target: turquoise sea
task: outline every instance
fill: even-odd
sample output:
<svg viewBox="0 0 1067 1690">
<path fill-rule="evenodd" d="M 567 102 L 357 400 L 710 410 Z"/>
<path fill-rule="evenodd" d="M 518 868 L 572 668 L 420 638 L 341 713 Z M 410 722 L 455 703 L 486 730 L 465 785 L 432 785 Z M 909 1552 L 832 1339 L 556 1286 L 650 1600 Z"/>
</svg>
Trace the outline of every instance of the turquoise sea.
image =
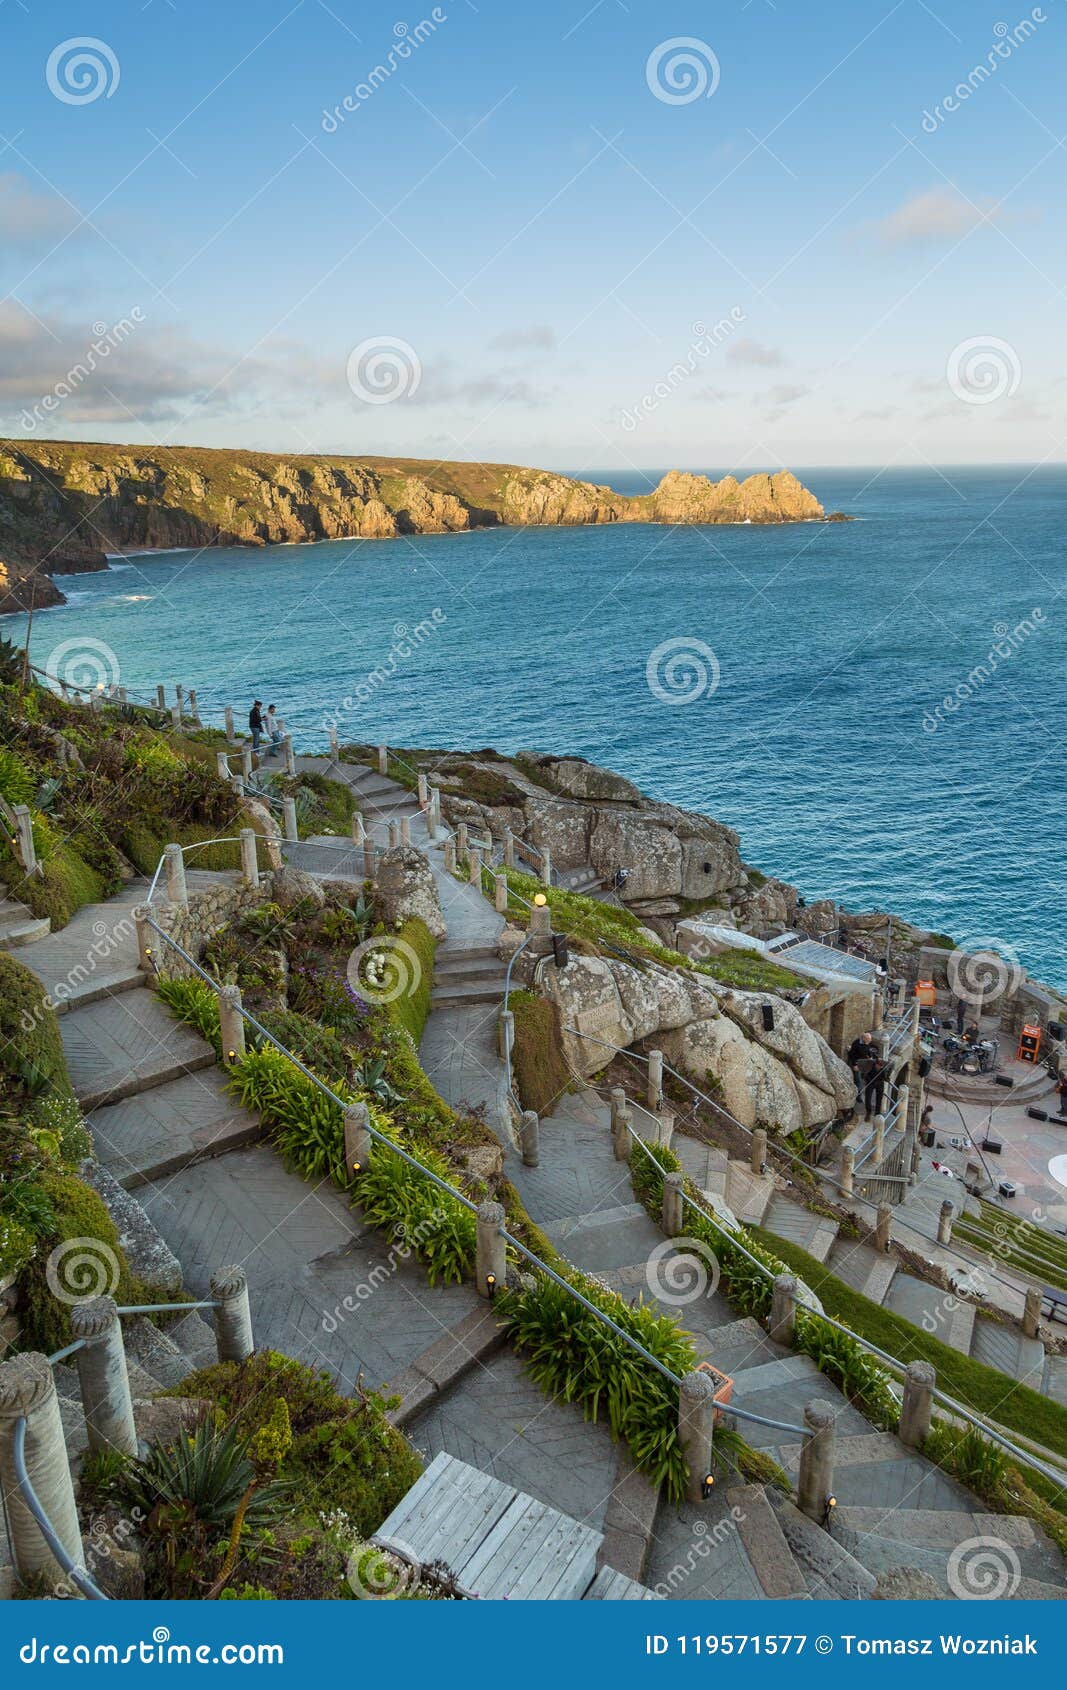
<svg viewBox="0 0 1067 1690">
<path fill-rule="evenodd" d="M 1067 467 L 973 469 L 797 472 L 825 504 L 856 516 L 851 524 L 677 529 L 642 526 L 527 530 L 133 557 L 104 573 L 63 579 L 70 605 L 37 615 L 31 643 L 35 662 L 100 665 L 132 690 L 179 682 L 198 687 L 203 713 L 273 700 L 303 746 L 320 745 L 331 717 L 343 738 L 422 746 L 532 748 L 579 754 L 624 772 L 650 793 L 707 812 L 739 829 L 746 861 L 854 909 L 886 907 L 969 945 L 999 940 L 1041 979 L 1066 986 L 1064 820 L 1067 795 L 1062 715 L 1066 667 Z M 643 491 L 658 477 L 585 472 L 627 491 Z"/>
</svg>

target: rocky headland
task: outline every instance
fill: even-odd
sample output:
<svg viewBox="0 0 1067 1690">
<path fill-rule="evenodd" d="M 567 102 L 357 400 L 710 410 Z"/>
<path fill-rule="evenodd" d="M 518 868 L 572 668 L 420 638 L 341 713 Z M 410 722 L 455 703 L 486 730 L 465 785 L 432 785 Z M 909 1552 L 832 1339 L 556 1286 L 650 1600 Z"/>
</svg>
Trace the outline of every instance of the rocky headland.
<svg viewBox="0 0 1067 1690">
<path fill-rule="evenodd" d="M 493 526 L 579 525 L 630 522 L 673 524 L 768 523 L 828 520 L 818 499 L 789 472 L 712 481 L 704 476 L 670 471 L 649 495 L 629 497 L 593 483 L 535 469 L 496 464 L 320 456 L 281 457 L 251 452 L 184 448 L 147 448 L 56 442 L 0 441 L 0 614 L 65 602 L 54 576 L 105 568 L 107 552 L 213 546 L 241 546 L 453 532 Z"/>
</svg>

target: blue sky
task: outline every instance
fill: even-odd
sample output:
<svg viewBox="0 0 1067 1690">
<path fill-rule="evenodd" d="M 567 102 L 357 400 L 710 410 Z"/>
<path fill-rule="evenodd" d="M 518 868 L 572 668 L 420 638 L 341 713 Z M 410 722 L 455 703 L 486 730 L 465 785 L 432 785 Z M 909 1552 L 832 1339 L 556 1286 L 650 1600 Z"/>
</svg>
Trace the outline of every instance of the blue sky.
<svg viewBox="0 0 1067 1690">
<path fill-rule="evenodd" d="M 630 468 L 1064 460 L 1062 82 L 1066 63 L 1063 3 L 1023 4 L 729 0 L 715 7 L 633 0 L 546 0 L 534 8 L 490 0 L 350 5 L 341 0 L 177 0 L 40 7 L 4 0 L 0 162 L 0 428 L 14 436 L 483 458 L 620 471 Z"/>
</svg>

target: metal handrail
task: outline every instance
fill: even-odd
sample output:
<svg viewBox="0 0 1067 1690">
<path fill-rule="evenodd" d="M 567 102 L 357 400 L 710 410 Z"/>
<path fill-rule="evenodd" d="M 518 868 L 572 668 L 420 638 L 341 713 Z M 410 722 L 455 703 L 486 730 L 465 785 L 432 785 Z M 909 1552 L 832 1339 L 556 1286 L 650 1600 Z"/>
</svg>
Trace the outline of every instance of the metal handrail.
<svg viewBox="0 0 1067 1690">
<path fill-rule="evenodd" d="M 1067 1485 L 1067 1472 L 1048 1466 L 1038 1458 L 1021 1450 L 1005 1436 L 946 1393 L 934 1387 L 934 1397 L 993 1441 L 1058 1486 Z M 908 1365 L 823 1311 L 805 1304 L 797 1311 L 817 1320 L 848 1337 L 899 1373 L 905 1376 Z M 747 1258 L 767 1280 L 773 1283 L 776 1275 L 755 1257 L 711 1211 L 683 1188 L 682 1199 L 722 1234 L 729 1244 Z M 633 1134 L 637 1142 L 643 1142 Z"/>
<path fill-rule="evenodd" d="M 34 1519 L 50 1551 L 64 1572 L 87 1598 L 94 1600 L 109 1600 L 95 1583 L 86 1569 L 79 1567 L 67 1551 L 54 1529 L 30 1481 L 25 1455 L 27 1421 L 24 1415 L 15 1421 L 13 1443 L 13 1462 L 16 1481 L 23 1500 Z"/>
</svg>

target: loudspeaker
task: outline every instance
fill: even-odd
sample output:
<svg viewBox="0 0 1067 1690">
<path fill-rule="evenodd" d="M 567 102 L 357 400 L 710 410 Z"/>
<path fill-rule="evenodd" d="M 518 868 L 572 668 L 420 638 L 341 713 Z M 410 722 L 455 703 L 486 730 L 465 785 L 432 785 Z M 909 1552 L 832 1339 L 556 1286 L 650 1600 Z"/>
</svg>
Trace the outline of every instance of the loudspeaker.
<svg viewBox="0 0 1067 1690">
<path fill-rule="evenodd" d="M 568 937 L 564 934 L 552 934 L 553 959 L 557 968 L 562 969 L 567 966 L 569 959 Z"/>
<path fill-rule="evenodd" d="M 1027 1115 L 1031 1118 L 1042 1121 L 1048 1121 L 1048 1111 L 1033 1107 L 1028 1107 L 1027 1111 Z"/>
<path fill-rule="evenodd" d="M 1009 1088 L 1014 1086 L 1015 1081 L 1013 1076 L 1002 1074 L 996 1074 L 993 1081 L 998 1085 Z"/>
<path fill-rule="evenodd" d="M 926 1128 L 920 1135 L 923 1146 L 927 1148 L 934 1148 L 936 1141 L 936 1136 L 934 1128 Z"/>
<path fill-rule="evenodd" d="M 1002 1142 L 987 1138 L 982 1141 L 981 1149 L 988 1154 L 997 1155 L 1001 1154 L 1002 1148 Z"/>
<path fill-rule="evenodd" d="M 1061 1021 L 1049 1021 L 1047 1028 L 1048 1035 L 1050 1039 L 1060 1041 L 1067 1037 L 1067 1029 Z"/>
<path fill-rule="evenodd" d="M 765 1031 L 773 1031 L 775 1026 L 774 1006 L 765 1002 L 762 1006 L 762 1023 Z"/>
<path fill-rule="evenodd" d="M 932 1067 L 932 1059 L 928 1056 L 919 1059 L 918 1072 L 920 1078 L 924 1078 L 928 1076 Z"/>
</svg>

